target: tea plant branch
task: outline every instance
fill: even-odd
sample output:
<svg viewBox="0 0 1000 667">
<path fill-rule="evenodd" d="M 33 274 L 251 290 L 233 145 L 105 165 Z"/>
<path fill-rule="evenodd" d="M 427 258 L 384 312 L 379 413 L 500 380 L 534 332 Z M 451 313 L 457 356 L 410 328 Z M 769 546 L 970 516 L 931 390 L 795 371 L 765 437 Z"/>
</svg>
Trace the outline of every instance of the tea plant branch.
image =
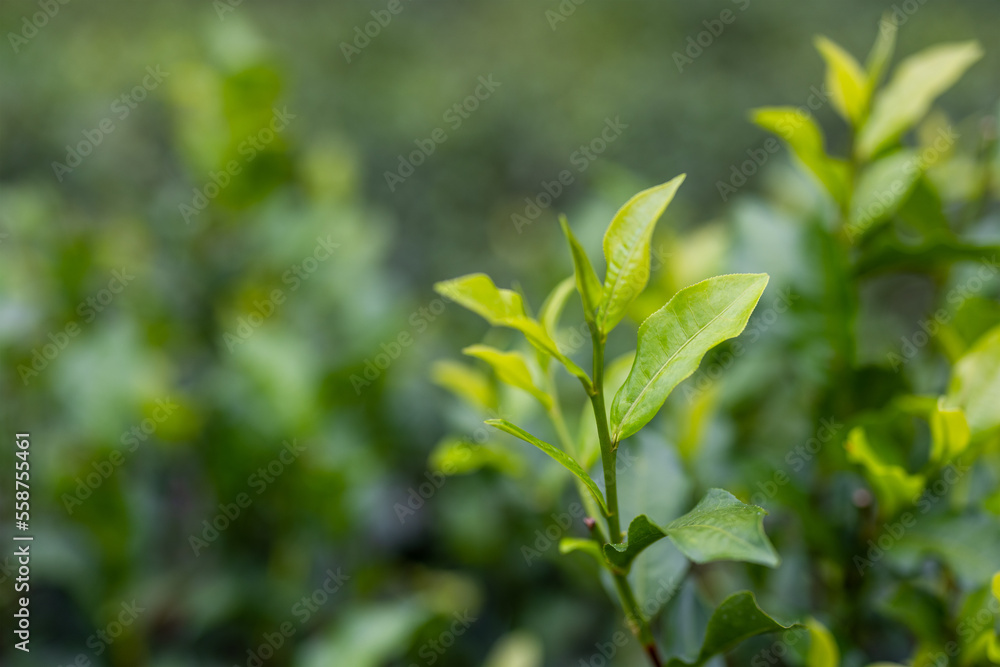
<svg viewBox="0 0 1000 667">
<path fill-rule="evenodd" d="M 609 332 L 624 318 L 632 302 L 644 290 L 650 275 L 650 244 L 655 224 L 683 180 L 683 176 L 639 193 L 618 211 L 607 230 L 603 246 L 607 270 L 604 282 L 599 280 L 588 257 L 563 218 L 562 223 L 574 262 L 574 278 L 592 340 L 592 378 L 560 350 L 551 334 L 568 291 L 563 280 L 543 307 L 541 322 L 528 315 L 522 294 L 498 287 L 485 274 L 472 274 L 434 285 L 439 293 L 483 316 L 490 324 L 520 330 L 537 352 L 544 387 L 536 386 L 526 355 L 475 344 L 464 351 L 491 365 L 500 381 L 532 394 L 542 405 L 557 435 L 558 448 L 505 419 L 488 419 L 486 423 L 535 446 L 571 473 L 590 515 L 585 521 L 590 538 L 567 537 L 560 541 L 560 553 L 579 551 L 590 555 L 610 577 L 628 623 L 654 667 L 663 666 L 647 614 L 654 617 L 659 608 L 648 610 L 640 603 L 628 577 L 634 560 L 652 544 L 667 537 L 689 560 L 699 563 L 730 559 L 776 567 L 779 560 L 762 529 L 763 509 L 743 503 L 722 489 L 712 489 L 690 512 L 661 527 L 642 514 L 634 518 L 623 535 L 617 487 L 617 449 L 619 442 L 643 429 L 661 408 L 670 392 L 697 369 L 707 351 L 742 332 L 768 281 L 767 274 L 735 274 L 711 278 L 679 291 L 639 327 L 637 348 L 631 370 L 610 404 L 605 396 L 605 346 Z M 580 380 L 593 410 L 605 483 L 603 491 L 589 472 L 596 458 L 575 441 L 566 425 L 551 362 L 553 358 Z M 706 636 L 698 665 L 751 635 L 774 631 L 779 627 L 755 607 L 745 610 L 759 615 L 761 622 L 748 629 L 738 621 L 745 613 L 722 613 Z M 748 606 L 753 597 L 747 592 L 730 605 Z M 607 535 L 596 517 L 605 517 Z M 673 657 L 671 665 L 686 664 Z"/>
</svg>

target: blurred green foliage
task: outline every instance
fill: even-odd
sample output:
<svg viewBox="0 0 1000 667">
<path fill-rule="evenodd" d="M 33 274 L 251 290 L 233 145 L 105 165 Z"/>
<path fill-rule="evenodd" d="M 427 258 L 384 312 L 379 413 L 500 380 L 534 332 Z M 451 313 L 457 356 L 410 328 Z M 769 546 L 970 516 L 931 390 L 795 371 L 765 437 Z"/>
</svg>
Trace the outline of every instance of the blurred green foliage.
<svg viewBox="0 0 1000 667">
<path fill-rule="evenodd" d="M 187 665 L 577 665 L 614 648 L 613 665 L 642 665 L 637 644 L 615 639 L 624 628 L 584 557 L 558 554 L 558 537 L 586 534 L 579 519 L 560 529 L 573 500 L 563 469 L 488 432 L 481 417 L 528 410 L 529 396 L 508 395 L 487 376 L 470 408 L 431 381 L 462 370 L 432 365 L 485 333 L 483 324 L 433 294 L 434 280 L 485 269 L 503 286 L 522 276 L 526 294 L 546 294 L 573 270 L 555 218 L 563 211 L 592 255 L 612 214 L 632 193 L 682 171 L 690 175 L 652 242 L 654 275 L 622 327 L 634 327 L 677 290 L 718 272 L 768 272 L 773 279 L 743 337 L 717 350 L 669 399 L 651 435 L 621 448 L 638 462 L 622 495 L 623 513 L 639 514 L 638 496 L 652 490 L 665 522 L 717 485 L 770 511 L 767 529 L 784 561 L 776 571 L 726 564 L 703 566 L 676 591 L 668 585 L 685 567 L 665 541 L 647 551 L 664 565 L 641 595 L 664 606 L 661 627 L 671 649 L 695 655 L 713 607 L 731 591 L 748 587 L 782 622 L 816 617 L 831 633 L 846 667 L 878 660 L 929 665 L 954 640 L 974 664 L 988 664 L 1000 550 L 995 358 L 982 354 L 1000 323 L 999 283 L 981 276 L 974 247 L 999 245 L 995 3 L 585 2 L 554 24 L 560 3 L 408 2 L 347 63 L 343 48 L 390 3 L 53 3 L 19 1 L 0 6 L 7 46 L 0 48 L 0 345 L 4 434 L 31 432 L 32 652 L 26 656 L 4 640 L 2 664 Z M 978 40 L 985 54 L 904 141 L 921 151 L 950 126 L 958 136 L 867 247 L 837 245 L 837 208 L 814 179 L 746 119 L 761 104 L 807 105 L 825 79 L 812 39 L 821 32 L 855 55 L 867 52 L 883 12 L 899 12 L 901 57 L 938 42 Z M 925 476 L 927 511 L 897 540 L 888 503 L 852 431 L 862 426 L 874 456 L 907 480 L 934 451 L 964 451 L 940 396 L 964 397 L 977 442 L 975 463 L 952 483 L 936 473 Z M 808 664 L 810 645 L 805 634 L 748 641 L 729 664 Z M 831 155 L 848 155 L 855 139 L 829 103 L 814 110 Z M 448 137 L 393 191 L 385 178 L 440 126 Z M 491 74 L 501 85 L 456 127 L 443 117 Z M 0 605 L 8 629 L 15 606 L 12 547 L 0 553 Z M 14 449 L 10 444 L 0 488 L 4 527 L 12 526 Z M 615 120 L 628 125 L 592 159 L 579 157 Z M 934 228 L 951 230 L 915 254 L 909 244 Z M 566 171 L 571 178 L 547 207 L 541 194 Z M 943 308 L 948 320 L 931 336 L 921 326 Z M 635 343 L 628 335 L 609 342 L 609 360 Z M 727 9 L 736 17 L 716 36 L 709 25 Z M 455 460 L 471 474 L 444 476 L 444 460 Z M 876 560 L 870 551 L 888 533 L 892 545 Z"/>
</svg>

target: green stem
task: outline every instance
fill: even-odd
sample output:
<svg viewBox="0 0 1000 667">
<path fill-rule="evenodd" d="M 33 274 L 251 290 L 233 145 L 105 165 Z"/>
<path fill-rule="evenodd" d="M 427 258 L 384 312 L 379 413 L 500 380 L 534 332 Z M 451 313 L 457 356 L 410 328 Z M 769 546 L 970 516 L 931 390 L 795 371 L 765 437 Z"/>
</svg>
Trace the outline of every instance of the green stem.
<svg viewBox="0 0 1000 667">
<path fill-rule="evenodd" d="M 626 618 L 631 629 L 640 642 L 652 661 L 657 667 L 661 665 L 657 648 L 648 621 L 643 617 L 630 585 L 625 575 L 617 573 L 613 575 L 615 587 L 622 603 Z"/>
<path fill-rule="evenodd" d="M 608 520 L 609 538 L 613 543 L 619 543 L 621 539 L 620 517 L 618 507 L 616 473 L 616 451 L 611 441 L 604 398 L 604 338 L 596 332 L 592 332 L 594 368 L 593 392 L 590 396 L 595 415 L 600 443 L 604 477 L 606 501 L 609 512 Z"/>
<path fill-rule="evenodd" d="M 600 443 L 605 482 L 605 492 L 608 514 L 609 542 L 620 543 L 622 538 L 617 492 L 616 467 L 616 453 L 617 445 L 611 439 L 604 397 L 604 350 L 605 338 L 596 328 L 592 326 L 593 357 L 594 363 L 592 392 L 590 396 L 595 415 Z M 625 574 L 612 572 L 615 587 L 622 605 L 629 626 L 642 645 L 654 667 L 660 667 L 662 663 L 648 622 L 642 614 L 634 594 Z"/>
</svg>

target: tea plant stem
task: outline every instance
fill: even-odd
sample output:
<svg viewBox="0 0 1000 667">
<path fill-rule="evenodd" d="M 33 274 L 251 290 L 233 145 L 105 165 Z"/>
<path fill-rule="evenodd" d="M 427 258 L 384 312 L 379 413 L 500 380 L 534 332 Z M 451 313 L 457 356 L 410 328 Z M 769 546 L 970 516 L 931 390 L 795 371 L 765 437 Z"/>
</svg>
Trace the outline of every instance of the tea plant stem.
<svg viewBox="0 0 1000 667">
<path fill-rule="evenodd" d="M 611 441 L 604 398 L 604 339 L 597 331 L 592 331 L 594 372 L 593 389 L 591 400 L 595 415 L 600 443 L 608 511 L 609 540 L 617 544 L 621 539 L 620 519 L 618 507 L 615 456 L 615 452 Z"/>
<path fill-rule="evenodd" d="M 622 604 L 629 626 L 638 639 L 649 656 L 653 664 L 659 667 L 661 664 L 657 648 L 648 623 L 641 613 L 637 600 L 625 575 L 616 573 L 613 577 L 615 586 Z"/>
<path fill-rule="evenodd" d="M 604 397 L 604 336 L 594 327 L 592 333 L 594 367 L 593 372 L 593 390 L 590 396 L 595 415 L 600 442 L 605 481 L 606 497 L 608 511 L 609 542 L 620 543 L 622 539 L 617 494 L 616 467 L 616 446 L 611 439 Z M 662 665 L 648 621 L 643 616 L 626 575 L 621 573 L 612 573 L 614 584 L 631 630 L 639 640 L 654 666 L 658 667 Z"/>
</svg>

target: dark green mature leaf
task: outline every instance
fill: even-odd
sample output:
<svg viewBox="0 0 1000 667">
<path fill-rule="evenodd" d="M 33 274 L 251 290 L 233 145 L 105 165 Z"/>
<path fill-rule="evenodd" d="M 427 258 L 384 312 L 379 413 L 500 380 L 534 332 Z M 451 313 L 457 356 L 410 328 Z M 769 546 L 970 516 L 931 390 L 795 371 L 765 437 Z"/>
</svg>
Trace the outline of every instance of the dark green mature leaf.
<svg viewBox="0 0 1000 667">
<path fill-rule="evenodd" d="M 540 440 L 519 427 L 504 419 L 491 419 L 484 422 L 489 425 L 515 436 L 537 447 L 561 464 L 583 482 L 603 511 L 607 516 L 608 510 L 602 492 L 590 475 L 569 455 L 550 444 Z"/>
<path fill-rule="evenodd" d="M 623 544 L 608 544 L 604 546 L 605 556 L 610 564 L 622 571 L 626 571 L 634 560 L 644 549 L 666 536 L 666 532 L 651 521 L 643 514 L 633 519 L 628 528 L 627 541 Z"/>
<path fill-rule="evenodd" d="M 607 267 L 600 310 L 597 316 L 598 328 L 605 333 L 611 331 L 622 319 L 628 306 L 645 288 L 650 274 L 650 244 L 655 224 L 676 193 L 686 175 L 682 174 L 666 183 L 643 191 L 634 196 L 616 213 L 604 237 L 603 246 Z"/>
<path fill-rule="evenodd" d="M 763 517 L 768 513 L 763 508 L 743 503 L 727 491 L 720 489 L 711 489 L 693 510 L 669 523 L 665 528 L 672 542 L 690 559 L 698 563 L 720 560 L 737 560 L 775 567 L 780 563 L 780 559 L 766 536 L 763 527 Z"/>
<path fill-rule="evenodd" d="M 544 327 L 537 321 L 527 316 L 521 296 L 512 290 L 497 288 L 491 279 L 485 274 L 477 273 L 434 284 L 434 288 L 441 295 L 480 315 L 492 325 L 509 327 L 521 331 L 533 346 L 559 360 L 570 372 L 583 380 L 587 386 L 590 382 L 586 373 L 567 357 L 560 352 L 556 344 Z"/>
<path fill-rule="evenodd" d="M 929 48 L 904 60 L 896 69 L 893 77 L 875 99 L 870 117 L 859 134 L 856 148 L 858 156 L 863 159 L 869 158 L 901 135 L 925 115 L 936 98 L 956 83 L 968 68 L 982 57 L 983 53 L 977 41 L 943 44 Z"/>
<path fill-rule="evenodd" d="M 651 315 L 639 328 L 637 353 L 631 372 L 614 399 L 611 412 L 613 441 L 618 442 L 636 432 L 652 419 L 673 389 L 696 370 L 704 354 L 717 344 L 742 332 L 768 281 L 767 274 L 734 274 L 711 278 L 681 290 L 662 308 Z"/>
<path fill-rule="evenodd" d="M 605 545 L 605 558 L 619 570 L 627 570 L 633 560 L 646 548 L 664 537 L 668 537 L 682 553 L 694 562 L 701 563 L 722 560 L 738 560 L 776 567 L 780 559 L 764 533 L 762 521 L 767 512 L 756 506 L 744 504 L 725 490 L 712 488 L 693 510 L 662 527 L 655 524 L 645 515 L 639 515 L 630 523 L 626 544 Z"/>
<path fill-rule="evenodd" d="M 748 591 L 741 591 L 726 598 L 713 613 L 709 622 L 700 652 L 692 663 L 678 658 L 673 658 L 667 663 L 667 667 L 697 667 L 702 665 L 715 655 L 730 650 L 746 639 L 758 635 L 786 630 L 801 626 L 797 624 L 783 625 L 771 617 L 759 607 L 753 594 Z"/>
<path fill-rule="evenodd" d="M 601 303 L 603 289 L 599 279 L 591 264 L 588 256 L 573 234 L 565 217 L 560 217 L 560 224 L 569 244 L 574 265 L 576 286 L 582 300 L 585 318 L 589 322 L 595 322 L 597 311 Z"/>
</svg>

